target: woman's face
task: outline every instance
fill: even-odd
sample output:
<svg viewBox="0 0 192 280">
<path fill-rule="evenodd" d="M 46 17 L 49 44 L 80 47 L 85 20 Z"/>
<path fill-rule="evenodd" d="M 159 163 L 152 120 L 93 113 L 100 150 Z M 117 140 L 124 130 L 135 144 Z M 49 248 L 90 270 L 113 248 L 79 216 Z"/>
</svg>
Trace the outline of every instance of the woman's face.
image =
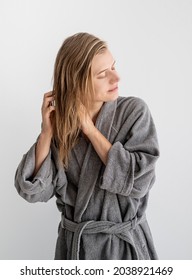
<svg viewBox="0 0 192 280">
<path fill-rule="evenodd" d="M 114 59 L 112 55 L 108 49 L 106 49 L 103 53 L 97 54 L 93 59 L 92 63 L 93 83 L 95 94 L 94 101 L 97 102 L 104 102 L 116 100 L 118 96 L 118 83 L 120 79 L 115 69 L 115 63 Z"/>
</svg>

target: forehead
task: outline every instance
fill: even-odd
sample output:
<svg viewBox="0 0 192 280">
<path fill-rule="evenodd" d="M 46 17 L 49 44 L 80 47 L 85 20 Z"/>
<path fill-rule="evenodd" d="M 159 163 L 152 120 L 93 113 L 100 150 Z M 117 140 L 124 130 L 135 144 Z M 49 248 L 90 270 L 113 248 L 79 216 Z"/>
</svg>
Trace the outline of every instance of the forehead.
<svg viewBox="0 0 192 280">
<path fill-rule="evenodd" d="M 101 71 L 111 67 L 111 66 L 114 62 L 114 59 L 111 53 L 107 48 L 105 51 L 96 55 L 95 56 L 92 61 L 92 68 L 93 74 L 96 74 Z"/>
</svg>

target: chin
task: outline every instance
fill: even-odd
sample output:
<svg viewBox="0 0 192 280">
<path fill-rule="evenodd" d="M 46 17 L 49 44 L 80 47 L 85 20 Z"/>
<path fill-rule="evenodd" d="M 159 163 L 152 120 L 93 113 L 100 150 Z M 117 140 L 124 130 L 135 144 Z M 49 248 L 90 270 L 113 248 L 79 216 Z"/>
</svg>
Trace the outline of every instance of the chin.
<svg viewBox="0 0 192 280">
<path fill-rule="evenodd" d="M 110 93 L 108 93 L 107 97 L 108 101 L 115 101 L 118 97 L 119 96 L 118 92 L 116 92 L 112 94 Z"/>
</svg>

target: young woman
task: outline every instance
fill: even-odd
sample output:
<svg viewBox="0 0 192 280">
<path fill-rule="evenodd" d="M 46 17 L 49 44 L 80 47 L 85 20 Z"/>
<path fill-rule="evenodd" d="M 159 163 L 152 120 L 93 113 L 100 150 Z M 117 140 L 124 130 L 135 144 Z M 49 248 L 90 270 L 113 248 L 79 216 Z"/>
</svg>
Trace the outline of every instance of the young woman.
<svg viewBox="0 0 192 280">
<path fill-rule="evenodd" d="M 59 226 L 58 236 L 55 255 L 55 259 L 104 259 L 108 260 L 113 259 L 157 259 L 157 256 L 145 214 L 150 190 L 155 180 L 155 163 L 159 156 L 158 144 L 155 127 L 149 109 L 142 99 L 134 97 L 118 97 L 118 89 L 119 77 L 115 69 L 115 61 L 105 42 L 88 33 L 79 33 L 67 38 L 62 45 L 57 55 L 55 63 L 53 91 L 45 94 L 42 107 L 42 130 L 36 142 L 24 156 L 18 167 L 15 178 L 15 185 L 19 194 L 29 202 L 47 201 L 55 195 L 57 199 L 57 205 L 62 217 Z"/>
</svg>

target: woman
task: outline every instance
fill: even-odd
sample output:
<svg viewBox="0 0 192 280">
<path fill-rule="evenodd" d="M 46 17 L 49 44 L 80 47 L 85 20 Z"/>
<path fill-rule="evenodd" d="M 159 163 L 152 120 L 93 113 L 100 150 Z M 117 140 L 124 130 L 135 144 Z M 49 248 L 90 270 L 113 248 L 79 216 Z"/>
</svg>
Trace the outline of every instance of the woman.
<svg viewBox="0 0 192 280">
<path fill-rule="evenodd" d="M 24 156 L 17 170 L 15 178 L 15 185 L 19 194 L 29 202 L 47 201 L 55 195 L 57 199 L 57 205 L 62 217 L 59 225 L 58 236 L 55 255 L 55 259 L 123 259 L 157 259 L 157 256 L 145 214 L 150 190 L 155 180 L 155 163 L 159 156 L 158 144 L 155 127 L 147 105 L 141 99 L 133 97 L 118 97 L 118 90 L 119 77 L 115 69 L 115 61 L 105 42 L 90 34 L 84 33 L 78 33 L 66 39 L 59 50 L 55 63 L 53 92 L 45 93 L 42 108 L 42 130 L 36 142 Z"/>
</svg>

